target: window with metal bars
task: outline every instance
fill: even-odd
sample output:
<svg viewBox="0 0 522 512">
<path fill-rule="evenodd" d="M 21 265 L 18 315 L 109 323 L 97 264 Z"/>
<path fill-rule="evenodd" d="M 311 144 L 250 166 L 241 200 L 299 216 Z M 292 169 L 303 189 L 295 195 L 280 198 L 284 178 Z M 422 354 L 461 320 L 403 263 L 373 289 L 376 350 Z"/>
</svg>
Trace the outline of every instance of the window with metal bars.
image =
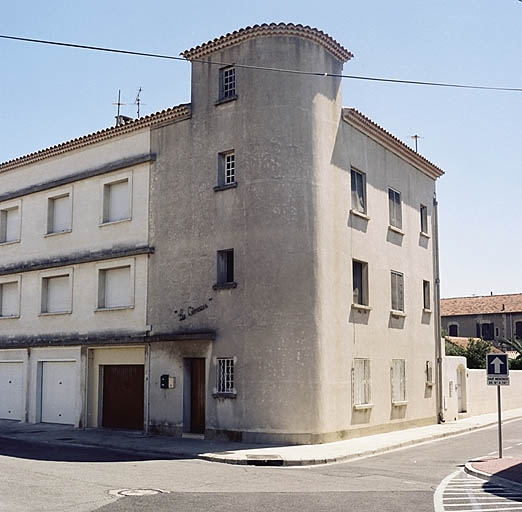
<svg viewBox="0 0 522 512">
<path fill-rule="evenodd" d="M 231 99 L 236 97 L 236 84 L 235 67 L 228 67 L 220 69 L 219 77 L 220 81 L 220 89 L 219 100 Z"/>
<path fill-rule="evenodd" d="M 227 394 L 235 394 L 236 392 L 234 385 L 234 358 L 217 358 L 217 392 Z"/>
</svg>

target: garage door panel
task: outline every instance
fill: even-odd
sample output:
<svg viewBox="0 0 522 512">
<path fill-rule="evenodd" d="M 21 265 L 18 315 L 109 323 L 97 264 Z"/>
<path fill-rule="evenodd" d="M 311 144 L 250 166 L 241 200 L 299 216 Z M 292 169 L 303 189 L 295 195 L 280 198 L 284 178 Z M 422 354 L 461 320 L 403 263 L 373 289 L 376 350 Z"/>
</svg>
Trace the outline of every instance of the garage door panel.
<svg viewBox="0 0 522 512">
<path fill-rule="evenodd" d="M 42 381 L 41 394 L 42 398 L 41 417 L 41 421 L 45 423 L 75 424 L 75 419 L 76 371 L 76 362 L 42 362 Z"/>
<path fill-rule="evenodd" d="M 23 413 L 23 363 L 19 362 L 0 362 L 0 419 L 8 419 L 21 421 Z"/>
</svg>

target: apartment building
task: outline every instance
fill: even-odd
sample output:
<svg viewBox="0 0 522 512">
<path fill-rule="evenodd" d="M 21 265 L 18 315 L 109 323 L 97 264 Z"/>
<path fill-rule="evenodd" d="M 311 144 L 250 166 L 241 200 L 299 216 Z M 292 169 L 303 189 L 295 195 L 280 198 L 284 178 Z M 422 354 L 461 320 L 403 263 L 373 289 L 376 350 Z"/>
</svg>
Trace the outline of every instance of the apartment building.
<svg viewBox="0 0 522 512">
<path fill-rule="evenodd" d="M 0 388 L 0 417 L 19 421 L 69 423 L 77 426 L 131 428 L 177 436 L 224 437 L 252 442 L 319 443 L 437 421 L 436 364 L 440 346 L 437 327 L 435 183 L 442 171 L 354 108 L 342 108 L 340 73 L 352 54 L 324 32 L 300 25 L 274 24 L 248 27 L 183 52 L 192 65 L 191 102 L 171 109 L 0 164 Z M 332 77 L 272 71 L 266 68 L 324 72 Z"/>
</svg>

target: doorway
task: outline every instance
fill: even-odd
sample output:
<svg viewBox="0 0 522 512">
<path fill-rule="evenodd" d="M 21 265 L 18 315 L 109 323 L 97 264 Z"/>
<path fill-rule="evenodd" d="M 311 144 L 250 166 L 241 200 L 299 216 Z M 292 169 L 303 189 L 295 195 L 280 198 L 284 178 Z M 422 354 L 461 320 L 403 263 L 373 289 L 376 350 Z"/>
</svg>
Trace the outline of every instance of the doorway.
<svg viewBox="0 0 522 512">
<path fill-rule="evenodd" d="M 109 428 L 117 428 L 135 430 L 142 430 L 144 426 L 144 365 L 103 365 L 102 414 L 102 426 Z"/>
<path fill-rule="evenodd" d="M 205 428 L 205 406 L 206 392 L 205 394 L 206 385 L 205 358 L 184 358 L 184 380 L 183 407 L 183 431 L 187 433 L 200 434 L 204 434 Z"/>
</svg>

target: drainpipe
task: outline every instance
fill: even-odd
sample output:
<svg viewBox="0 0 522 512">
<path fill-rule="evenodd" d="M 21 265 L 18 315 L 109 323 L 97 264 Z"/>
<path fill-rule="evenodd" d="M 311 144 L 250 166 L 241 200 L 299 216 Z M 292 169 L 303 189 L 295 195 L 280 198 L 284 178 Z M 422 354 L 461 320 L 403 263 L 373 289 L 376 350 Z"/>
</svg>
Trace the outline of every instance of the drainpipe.
<svg viewBox="0 0 522 512">
<path fill-rule="evenodd" d="M 434 278 L 435 284 L 434 291 L 435 295 L 434 300 L 435 341 L 437 369 L 436 381 L 437 393 L 437 410 L 439 423 L 444 422 L 443 381 L 443 350 L 441 336 L 440 303 L 440 283 L 439 260 L 438 214 L 438 203 L 435 191 L 433 199 L 433 239 L 434 261 Z"/>
</svg>

